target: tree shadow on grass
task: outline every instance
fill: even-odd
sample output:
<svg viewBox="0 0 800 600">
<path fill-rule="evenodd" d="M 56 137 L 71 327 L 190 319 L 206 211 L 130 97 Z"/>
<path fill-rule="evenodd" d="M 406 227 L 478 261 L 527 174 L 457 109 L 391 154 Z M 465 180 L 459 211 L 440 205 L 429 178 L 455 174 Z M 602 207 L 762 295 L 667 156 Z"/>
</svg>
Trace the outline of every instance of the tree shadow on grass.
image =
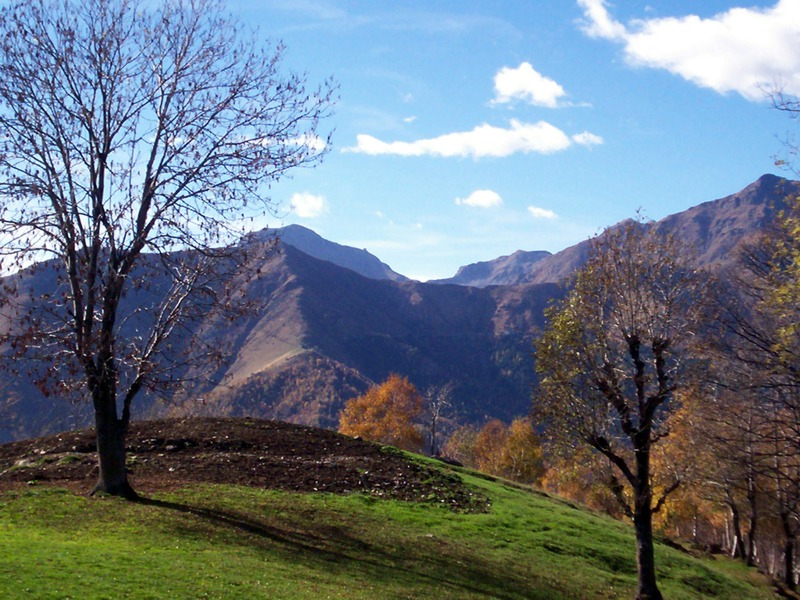
<svg viewBox="0 0 800 600">
<path fill-rule="evenodd" d="M 395 539 L 384 547 L 368 541 L 341 526 L 311 521 L 303 532 L 295 527 L 280 527 L 238 512 L 142 497 L 139 503 L 194 516 L 207 524 L 248 534 L 266 542 L 270 550 L 290 553 L 292 561 L 301 559 L 313 567 L 329 568 L 331 563 L 357 572 L 373 583 L 385 582 L 390 585 L 419 588 L 422 583 L 430 584 L 431 588 L 446 589 L 451 597 L 457 597 L 459 592 L 505 600 L 551 598 L 543 589 L 533 589 L 531 578 L 504 571 L 498 573 L 498 567 L 463 548 L 449 544 L 446 552 L 437 550 L 433 539 L 422 541 Z M 250 546 L 253 540 L 243 536 L 238 542 Z"/>
</svg>

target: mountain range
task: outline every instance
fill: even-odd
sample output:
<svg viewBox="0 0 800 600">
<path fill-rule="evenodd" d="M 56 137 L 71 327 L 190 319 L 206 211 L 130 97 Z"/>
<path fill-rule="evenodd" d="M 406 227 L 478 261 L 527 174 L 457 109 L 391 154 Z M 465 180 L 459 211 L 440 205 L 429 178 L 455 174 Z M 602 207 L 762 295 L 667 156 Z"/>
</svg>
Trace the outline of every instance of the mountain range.
<svg viewBox="0 0 800 600">
<path fill-rule="evenodd" d="M 521 251 L 493 260 L 462 267 L 453 278 L 423 283 L 406 279 L 366 251 L 336 244 L 296 224 L 280 230 L 253 233 L 241 243 L 264 246 L 246 268 L 260 270 L 261 276 L 241 278 L 246 294 L 260 299 L 262 309 L 254 316 L 215 334 L 234 351 L 222 382 L 168 403 L 144 394 L 134 407 L 135 418 L 184 415 L 254 416 L 334 428 L 344 402 L 394 373 L 405 375 L 421 390 L 454 382 L 456 410 L 461 421 L 477 423 L 492 417 L 509 420 L 528 411 L 533 381 L 532 342 L 544 327 L 544 308 L 564 294 L 569 276 L 586 260 L 589 239 L 559 252 Z M 672 232 L 689 244 L 696 265 L 718 271 L 735 268 L 738 247 L 758 234 L 785 204 L 785 197 L 800 193 L 800 183 L 766 174 L 740 192 L 702 204 L 648 225 Z M 13 379 L 0 386 L 0 441 L 36 436 L 88 424 L 90 411 L 87 403 L 72 404 L 47 397 L 23 379 Z M 30 287 L 45 290 L 48 285 L 46 275 Z M 280 240 L 272 251 L 270 240 Z"/>
</svg>

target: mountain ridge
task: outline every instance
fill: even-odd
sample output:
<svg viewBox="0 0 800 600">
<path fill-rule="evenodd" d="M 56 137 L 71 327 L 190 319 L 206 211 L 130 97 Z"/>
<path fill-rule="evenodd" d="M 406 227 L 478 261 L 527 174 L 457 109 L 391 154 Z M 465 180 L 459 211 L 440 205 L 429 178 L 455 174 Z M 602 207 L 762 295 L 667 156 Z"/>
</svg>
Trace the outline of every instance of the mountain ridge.
<svg viewBox="0 0 800 600">
<path fill-rule="evenodd" d="M 366 277 L 374 279 L 385 279 L 393 281 L 408 281 L 407 277 L 394 271 L 386 264 L 365 249 L 358 249 L 327 240 L 312 230 L 301 225 L 293 224 L 275 230 L 265 229 L 246 237 L 251 241 L 255 240 L 265 242 L 276 241 L 279 248 L 287 244 L 315 258 L 349 269 Z"/>
<path fill-rule="evenodd" d="M 464 285 L 479 287 L 486 287 L 490 285 L 513 285 L 530 266 L 552 255 L 549 251 L 530 251 L 518 250 L 511 254 L 487 261 L 482 261 L 460 267 L 454 277 L 430 281 L 429 283 Z"/>
<path fill-rule="evenodd" d="M 152 418 L 169 415 L 250 416 L 335 428 L 342 404 L 395 372 L 408 376 L 420 390 L 456 381 L 455 398 L 461 420 L 477 424 L 488 418 L 511 419 L 528 411 L 533 380 L 532 341 L 544 327 L 546 306 L 564 295 L 567 278 L 583 263 L 590 244 L 589 239 L 553 255 L 520 252 L 485 263 L 476 271 L 482 281 L 480 287 L 394 279 L 380 266 L 378 272 L 356 267 L 364 260 L 374 266 L 379 259 L 324 240 L 309 230 L 293 229 L 276 253 L 266 231 L 246 239 L 249 259 L 231 288 L 259 302 L 260 312 L 213 332 L 221 347 L 232 347 L 231 359 L 216 382 L 169 401 L 146 393 L 137 400 L 133 413 L 136 418 Z M 732 267 L 738 246 L 753 238 L 784 204 L 784 196 L 800 193 L 800 184 L 767 174 L 738 193 L 705 203 L 647 225 L 679 234 L 694 247 L 695 263 L 716 271 Z M 51 400 L 19 376 L 0 389 L 0 442 L 80 427 L 92 421 L 89 403 L 75 404 Z M 45 294 L 54 283 L 55 275 L 43 267 L 31 276 L 30 288 Z M 300 248 L 321 245 L 317 258 Z M 157 293 L 160 283 L 154 282 L 149 293 Z M 136 292 L 127 301 L 141 302 Z"/>
<path fill-rule="evenodd" d="M 738 192 L 713 200 L 707 201 L 680 212 L 669 215 L 657 221 L 646 222 L 647 226 L 666 231 L 680 231 L 680 237 L 694 248 L 694 264 L 699 267 L 730 268 L 737 258 L 736 249 L 742 242 L 750 239 L 760 231 L 769 220 L 786 207 L 785 197 L 800 195 L 800 182 L 788 180 L 773 174 L 765 174 Z M 510 255 L 461 267 L 453 278 L 433 281 L 436 283 L 450 283 L 483 287 L 491 285 L 510 285 L 563 282 L 586 261 L 591 240 L 585 240 L 553 254 L 548 253 L 537 260 L 529 260 L 528 255 L 537 253 L 520 250 Z"/>
</svg>

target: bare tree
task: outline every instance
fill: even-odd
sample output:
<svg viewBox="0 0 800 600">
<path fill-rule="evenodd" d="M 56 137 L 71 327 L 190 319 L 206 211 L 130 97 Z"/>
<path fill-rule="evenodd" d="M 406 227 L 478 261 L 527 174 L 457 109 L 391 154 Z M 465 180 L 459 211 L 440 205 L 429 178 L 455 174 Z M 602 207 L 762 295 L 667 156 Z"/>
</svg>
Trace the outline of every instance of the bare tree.
<svg viewBox="0 0 800 600">
<path fill-rule="evenodd" d="M 453 407 L 453 393 L 455 389 L 455 384 L 452 380 L 441 386 L 429 386 L 426 390 L 423 396 L 423 403 L 425 408 L 426 426 L 428 437 L 429 449 L 430 455 L 436 457 L 440 455 L 440 449 L 438 441 L 441 434 L 442 421 L 447 419 Z"/>
<path fill-rule="evenodd" d="M 130 0 L 25 0 L 0 8 L 0 241 L 6 274 L 50 258 L 56 293 L 29 295 L 24 274 L 6 279 L 5 315 L 19 320 L 7 329 L 16 349 L 52 359 L 59 378 L 77 377 L 93 402 L 100 473 L 95 490 L 135 498 L 125 472 L 125 442 L 133 398 L 143 390 L 173 383 L 196 361 L 214 358 L 218 350 L 200 339 L 187 323 L 243 306 L 226 285 L 242 258 L 220 249 L 236 239 L 246 217 L 271 211 L 268 186 L 294 168 L 318 163 L 329 143 L 317 133 L 320 120 L 329 113 L 336 87 L 329 82 L 309 92 L 303 76 L 281 73 L 282 45 L 264 45 L 225 11 L 223 0 L 171 0 L 144 4 Z M 153 285 L 160 287 L 162 299 L 144 311 L 124 298 Z"/>
<path fill-rule="evenodd" d="M 595 238 L 587 264 L 579 271 L 574 287 L 563 301 L 549 310 L 547 329 L 536 345 L 536 359 L 541 381 L 534 403 L 534 415 L 539 418 L 546 440 L 558 447 L 586 443 L 615 469 L 610 484 L 626 515 L 633 520 L 637 541 L 638 599 L 658 599 L 662 597 L 657 585 L 653 543 L 652 518 L 680 483 L 678 479 L 666 484 L 660 497 L 655 497 L 651 456 L 653 448 L 667 433 L 664 423 L 665 409 L 679 387 L 687 381 L 685 371 L 690 355 L 687 346 L 699 318 L 701 279 L 687 264 L 686 254 L 674 239 L 660 234 L 652 227 L 638 221 L 630 221 Z M 632 503 L 624 496 L 624 485 L 631 491 Z"/>
</svg>

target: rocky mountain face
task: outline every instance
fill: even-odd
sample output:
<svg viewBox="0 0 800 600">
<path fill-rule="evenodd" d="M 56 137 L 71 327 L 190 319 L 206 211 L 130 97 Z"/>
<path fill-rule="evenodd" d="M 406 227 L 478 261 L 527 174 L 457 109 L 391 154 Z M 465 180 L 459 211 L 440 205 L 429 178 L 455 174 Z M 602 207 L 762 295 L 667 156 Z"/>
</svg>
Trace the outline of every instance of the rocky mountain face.
<svg viewBox="0 0 800 600">
<path fill-rule="evenodd" d="M 667 217 L 656 223 L 656 227 L 679 235 L 692 249 L 696 264 L 718 270 L 734 268 L 738 260 L 738 249 L 745 242 L 752 241 L 777 214 L 786 208 L 786 199 L 800 195 L 800 181 L 791 181 L 772 175 L 765 175 L 741 191 L 721 199 L 703 203 L 687 210 Z"/>
<path fill-rule="evenodd" d="M 134 408 L 135 418 L 176 415 L 252 416 L 279 419 L 302 424 L 335 427 L 343 403 L 395 372 L 409 377 L 420 389 L 453 381 L 459 418 L 477 423 L 490 416 L 508 420 L 528 410 L 533 376 L 532 341 L 544 326 L 544 308 L 563 295 L 565 279 L 586 259 L 588 240 L 556 254 L 520 251 L 509 256 L 463 268 L 450 280 L 426 283 L 406 280 L 367 252 L 328 242 L 307 229 L 292 225 L 278 232 L 282 241 L 276 250 L 270 243 L 271 232 L 255 233 L 243 243 L 253 246 L 244 276 L 234 283 L 248 297 L 257 300 L 259 310 L 250 317 L 222 327 L 212 322 L 201 324 L 220 345 L 231 349 L 230 360 L 213 383 L 195 388 L 168 402 L 154 395 L 142 395 Z M 783 205 L 786 195 L 800 193 L 800 183 L 766 175 L 737 194 L 703 204 L 650 225 L 669 230 L 691 244 L 696 263 L 717 270 L 735 265 L 737 246 L 755 236 Z M 0 390 L 0 441 L 51 433 L 91 422 L 88 403 L 73 404 L 45 396 L 23 377 L 7 378 Z M 45 294 L 56 278 L 45 269 L 39 269 L 29 284 L 33 294 Z M 129 301 L 142 306 L 155 302 L 160 284 L 147 285 L 148 296 L 133 294 Z"/>
</svg>

